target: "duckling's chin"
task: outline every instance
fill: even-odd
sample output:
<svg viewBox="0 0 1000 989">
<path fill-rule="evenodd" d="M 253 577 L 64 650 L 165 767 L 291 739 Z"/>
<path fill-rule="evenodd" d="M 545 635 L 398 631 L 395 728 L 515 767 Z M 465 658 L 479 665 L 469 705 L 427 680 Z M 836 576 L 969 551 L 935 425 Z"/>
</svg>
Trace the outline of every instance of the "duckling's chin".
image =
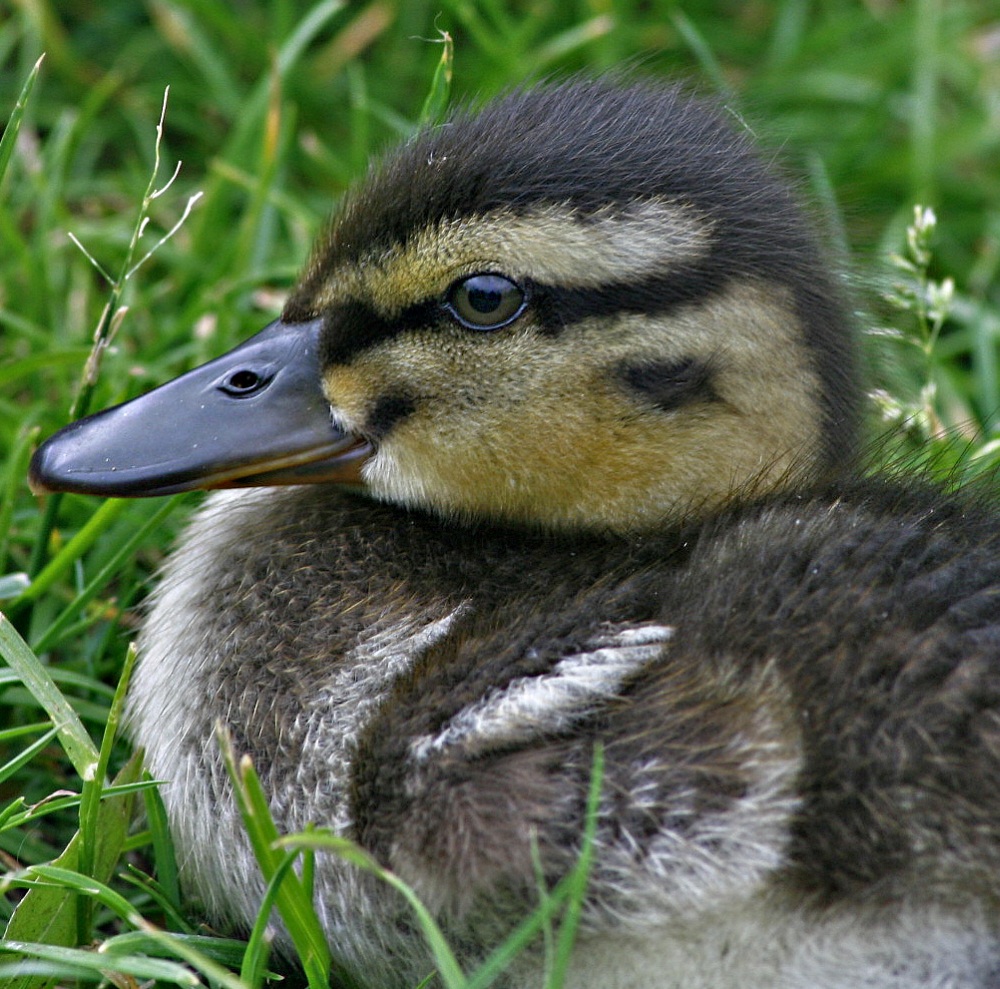
<svg viewBox="0 0 1000 989">
<path fill-rule="evenodd" d="M 408 474 L 399 470 L 394 457 L 383 448 L 379 448 L 362 466 L 360 474 L 364 487 L 364 493 L 377 500 L 409 508 L 429 509 L 433 507 L 424 477 L 419 474 Z"/>
<path fill-rule="evenodd" d="M 496 471 L 487 479 L 481 472 L 473 484 L 469 474 L 441 463 L 428 464 L 390 441 L 384 444 L 364 462 L 360 472 L 364 493 L 377 500 L 464 523 L 502 524 L 552 532 L 609 534 L 627 536 L 667 528 L 680 528 L 717 514 L 730 504 L 754 499 L 756 493 L 808 488 L 815 480 L 815 463 L 790 456 L 743 477 L 693 496 L 688 489 L 697 482 L 689 476 L 682 484 L 677 476 L 664 471 L 655 484 L 648 475 L 626 470 L 615 478 L 613 469 L 590 484 L 580 477 L 556 484 L 550 475 L 543 479 L 527 471 Z"/>
</svg>

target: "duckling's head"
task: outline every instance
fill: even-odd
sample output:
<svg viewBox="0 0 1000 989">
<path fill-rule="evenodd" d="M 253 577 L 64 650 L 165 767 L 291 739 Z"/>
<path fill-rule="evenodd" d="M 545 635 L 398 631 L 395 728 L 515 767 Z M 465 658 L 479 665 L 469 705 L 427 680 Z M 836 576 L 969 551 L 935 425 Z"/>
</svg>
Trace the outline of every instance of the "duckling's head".
<svg viewBox="0 0 1000 989">
<path fill-rule="evenodd" d="M 741 497 L 808 485 L 836 470 L 853 452 L 858 401 L 849 320 L 815 243 L 786 186 L 759 162 L 743 130 L 732 130 L 713 110 L 673 89 L 577 81 L 509 95 L 477 114 L 462 114 L 415 137 L 351 193 L 317 247 L 279 322 L 233 352 L 142 398 L 67 428 L 38 452 L 31 472 L 36 487 L 152 495 L 185 488 L 318 481 L 359 484 L 375 498 L 452 517 L 533 523 L 549 528 L 639 530 L 698 517 Z M 155 442 L 148 437 L 165 414 L 183 442 Z"/>
</svg>

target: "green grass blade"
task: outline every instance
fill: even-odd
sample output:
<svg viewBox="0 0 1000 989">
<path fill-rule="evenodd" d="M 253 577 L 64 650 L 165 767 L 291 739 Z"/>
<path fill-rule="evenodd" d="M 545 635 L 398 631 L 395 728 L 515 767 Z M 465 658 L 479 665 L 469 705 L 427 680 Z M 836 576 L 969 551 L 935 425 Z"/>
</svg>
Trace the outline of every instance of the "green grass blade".
<svg viewBox="0 0 1000 989">
<path fill-rule="evenodd" d="M 59 857 L 50 865 L 34 866 L 25 872 L 49 881 L 32 884 L 15 909 L 4 935 L 6 942 L 26 942 L 70 949 L 78 943 L 78 895 L 81 891 L 77 882 L 67 883 L 55 878 L 63 873 L 78 875 L 80 832 L 76 833 Z M 92 870 L 95 876 L 80 878 L 94 884 L 103 885 L 111 875 L 120 857 L 132 819 L 133 793 L 102 800 L 93 839 L 96 843 Z M 137 781 L 141 768 L 141 760 L 135 754 L 116 777 L 116 784 L 126 786 Z M 21 980 L 14 979 L 2 989 L 27 989 L 38 984 L 26 977 Z"/>
<path fill-rule="evenodd" d="M 55 865 L 39 865 L 27 869 L 28 876 L 39 879 L 57 888 L 66 889 L 97 900 L 112 911 L 123 920 L 134 925 L 141 919 L 127 899 L 105 884 L 77 870 Z"/>
<path fill-rule="evenodd" d="M 80 800 L 79 795 L 74 794 L 55 798 L 51 798 L 34 805 L 27 805 L 22 797 L 19 797 L 0 813 L 0 830 L 16 828 L 22 828 L 27 824 L 34 822 L 47 815 L 78 807 Z"/>
<path fill-rule="evenodd" d="M 280 75 L 284 76 L 301 57 L 308 46 L 325 26 L 330 19 L 347 6 L 344 0 L 325 0 L 312 6 L 280 48 L 277 57 L 277 66 Z"/>
<path fill-rule="evenodd" d="M 201 984 L 197 976 L 185 967 L 174 962 L 137 955 L 118 957 L 101 952 L 33 942 L 11 941 L 2 945 L 4 950 L 24 956 L 54 963 L 53 967 L 49 969 L 15 963 L 4 967 L 11 974 L 27 971 L 73 972 L 79 977 L 89 977 L 96 981 L 105 981 L 107 971 L 111 970 L 140 979 L 153 979 L 193 989 Z"/>
<path fill-rule="evenodd" d="M 436 921 L 411 888 L 396 875 L 382 867 L 355 843 L 326 831 L 318 831 L 288 836 L 278 841 L 280 847 L 327 851 L 373 874 L 399 892 L 413 909 L 425 938 L 431 950 L 441 978 L 447 989 L 487 989 L 534 939 L 542 929 L 565 905 L 566 909 L 557 940 L 551 989 L 558 989 L 564 980 L 577 930 L 592 862 L 604 763 L 602 745 L 595 746 L 591 782 L 588 793 L 584 836 L 580 858 L 572 871 L 559 882 L 538 908 L 521 923 L 472 975 L 466 977 Z"/>
<path fill-rule="evenodd" d="M 14 628 L 5 615 L 0 614 L 0 654 L 48 715 L 56 729 L 62 746 L 78 774 L 83 778 L 92 775 L 98 763 L 99 753 L 79 718 L 52 679 L 49 673 Z"/>
<path fill-rule="evenodd" d="M 169 499 L 122 544 L 108 561 L 66 608 L 45 631 L 35 644 L 36 653 L 43 653 L 58 642 L 61 635 L 80 612 L 100 591 L 104 589 L 123 564 L 173 510 L 176 506 L 176 499 Z M 49 565 L 53 566 L 60 558 L 61 554 Z"/>
<path fill-rule="evenodd" d="M 141 926 L 144 933 L 160 945 L 162 950 L 179 959 L 201 972 L 213 983 L 225 989 L 249 989 L 242 981 L 221 964 L 204 952 L 195 947 L 196 942 L 189 938 L 162 932 L 143 920 Z M 117 952 L 106 951 L 103 957 L 115 959 L 117 966 L 118 962 Z M 195 985 L 201 985 L 201 981 L 197 980 Z"/>
<path fill-rule="evenodd" d="M 14 148 L 27 103 L 44 58 L 44 53 L 35 63 L 25 82 L 0 140 L 0 188 L 1 188 Z"/>
<path fill-rule="evenodd" d="M 453 73 L 454 45 L 451 35 L 446 31 L 440 31 L 440 40 L 442 53 L 432 78 L 431 86 L 423 104 L 419 118 L 420 125 L 424 126 L 440 122 L 444 119 L 447 109 L 450 96 Z"/>
<path fill-rule="evenodd" d="M 157 878 L 164 895 L 174 910 L 180 911 L 181 899 L 178 869 L 172 840 L 170 835 L 164 803 L 158 789 L 153 787 L 144 794 L 144 803 L 147 822 L 151 837 Z M 143 778 L 151 779 L 148 773 Z"/>
<path fill-rule="evenodd" d="M 272 910 L 276 907 L 278 893 L 288 873 L 299 856 L 292 850 L 279 863 L 269 881 L 248 940 L 240 971 L 241 978 L 248 986 L 257 987 L 261 985 L 264 977 L 267 959 L 270 952 L 270 945 L 268 939 L 268 928 Z"/>
<path fill-rule="evenodd" d="M 31 586 L 17 599 L 11 605 L 12 610 L 22 605 L 36 600 L 51 589 L 54 585 L 70 568 L 76 560 L 84 554 L 119 516 L 129 503 L 126 499 L 112 498 L 104 501 L 83 527 L 66 544 L 48 564 L 33 578 Z"/>
<path fill-rule="evenodd" d="M 43 735 L 4 764 L 0 766 L 0 782 L 7 780 L 39 753 L 57 733 L 55 728 L 51 728 Z M 0 733 L 0 742 L 8 742 L 12 736 L 22 733 L 23 729 L 16 729 L 12 731 Z M 31 731 L 39 730 L 39 725 L 24 726 Z"/>
<path fill-rule="evenodd" d="M 568 878 L 567 901 L 566 911 L 559 929 L 551 978 L 547 989 L 561 989 L 569 967 L 571 951 L 575 942 L 593 859 L 596 831 L 604 769 L 604 746 L 598 743 L 595 747 L 592 765 L 592 772 L 587 801 L 584 833 L 581 853 L 577 863 Z"/>
<path fill-rule="evenodd" d="M 315 831 L 285 837 L 276 842 L 280 847 L 331 852 L 350 863 L 372 874 L 401 893 L 413 910 L 434 957 L 440 976 L 447 989 L 466 989 L 467 981 L 439 926 L 411 888 L 396 875 L 378 864 L 372 857 L 359 846 L 347 839 L 324 831 Z"/>
<path fill-rule="evenodd" d="M 4 573 L 6 567 L 8 542 L 17 494 L 23 486 L 32 447 L 38 433 L 37 427 L 22 427 L 17 434 L 13 447 L 8 458 L 0 498 L 0 574 Z"/>
<path fill-rule="evenodd" d="M 155 904 L 163 918 L 163 925 L 173 933 L 191 934 L 195 930 L 183 915 L 179 906 L 171 902 L 163 891 L 161 884 L 145 873 L 130 864 L 129 871 L 121 875 L 121 879 L 143 892 L 148 900 Z M 149 832 L 131 834 L 126 846 L 126 851 L 136 848 L 143 848 L 149 845 Z M 151 788 L 154 792 L 158 784 L 153 783 Z M 143 796 L 147 795 L 151 790 L 143 790 Z"/>
<path fill-rule="evenodd" d="M 915 202 L 936 202 L 935 176 L 937 129 L 939 118 L 937 111 L 939 83 L 941 0 L 918 0 L 914 5 L 915 25 L 913 44 L 913 70 L 910 120 L 911 196 Z"/>
<path fill-rule="evenodd" d="M 734 100 L 735 96 L 726 78 L 724 71 L 712 49 L 711 45 L 692 19 L 678 9 L 670 14 L 670 21 L 694 54 L 700 65 L 702 70 L 712 81 L 717 91 L 725 96 L 727 101 Z"/>
<path fill-rule="evenodd" d="M 613 18 L 606 14 L 600 14 L 555 36 L 539 48 L 536 55 L 536 70 L 544 69 L 612 32 L 616 26 Z"/>
<path fill-rule="evenodd" d="M 176 957 L 175 946 L 180 944 L 219 964 L 236 968 L 240 966 L 245 953 L 246 943 L 238 939 L 188 933 L 171 932 L 168 936 L 163 932 L 150 933 L 144 929 L 115 935 L 104 941 L 104 950 L 109 953 L 120 954 L 139 952 L 157 957 Z"/>
<path fill-rule="evenodd" d="M 270 813 L 266 796 L 250 760 L 244 756 L 238 764 L 229 739 L 223 735 L 220 742 L 249 839 L 265 880 L 269 882 L 279 868 L 285 854 L 277 848 L 279 834 Z M 307 895 L 297 875 L 290 871 L 278 888 L 275 901 L 279 912 L 294 943 L 311 989 L 328 989 L 330 968 L 338 968 L 331 958 L 324 934 Z M 337 971 L 338 977 L 350 979 L 349 973 Z"/>
<path fill-rule="evenodd" d="M 85 876 L 92 877 L 95 873 L 99 842 L 107 840 L 101 820 L 105 813 L 102 798 L 113 743 L 116 736 L 124 704 L 126 691 L 136 659 L 135 645 L 130 645 L 104 730 L 97 764 L 92 775 L 83 779 L 80 813 L 80 842 L 78 860 L 78 870 Z M 79 943 L 86 943 L 92 937 L 92 923 L 91 900 L 85 899 L 77 913 Z"/>
</svg>

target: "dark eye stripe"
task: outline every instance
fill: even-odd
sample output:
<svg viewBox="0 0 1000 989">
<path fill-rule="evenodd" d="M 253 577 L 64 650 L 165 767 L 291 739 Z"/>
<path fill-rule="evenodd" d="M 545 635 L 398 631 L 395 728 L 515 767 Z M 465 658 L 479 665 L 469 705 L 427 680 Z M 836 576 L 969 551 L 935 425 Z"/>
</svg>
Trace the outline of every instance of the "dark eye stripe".
<svg viewBox="0 0 1000 989">
<path fill-rule="evenodd" d="M 358 300 L 333 307 L 324 314 L 324 324 L 319 343 L 319 359 L 321 367 L 347 363 L 356 355 L 376 345 L 408 332 L 437 325 L 445 318 L 437 300 L 428 300 L 410 307 L 389 319 L 373 307 Z"/>
<path fill-rule="evenodd" d="M 702 302 L 725 291 L 729 287 L 731 273 L 710 258 L 701 263 L 673 270 L 668 273 L 630 281 L 603 285 L 597 288 L 568 288 L 557 286 L 538 286 L 533 295 L 533 306 L 545 331 L 553 334 L 572 324 L 591 317 L 607 317 L 622 313 L 630 313 L 659 316 L 696 302 Z"/>
<path fill-rule="evenodd" d="M 520 284 L 530 301 L 525 312 L 533 315 L 543 333 L 554 334 L 588 317 L 606 317 L 621 313 L 638 313 L 659 316 L 681 307 L 705 300 L 722 292 L 728 287 L 731 273 L 709 259 L 702 263 L 648 278 L 584 289 L 568 288 L 522 280 Z M 324 366 L 347 362 L 356 354 L 399 335 L 416 330 L 455 324 L 437 297 L 410 306 L 390 319 L 366 303 L 354 301 L 339 305 L 326 312 L 324 329 L 320 342 L 320 363 Z"/>
</svg>

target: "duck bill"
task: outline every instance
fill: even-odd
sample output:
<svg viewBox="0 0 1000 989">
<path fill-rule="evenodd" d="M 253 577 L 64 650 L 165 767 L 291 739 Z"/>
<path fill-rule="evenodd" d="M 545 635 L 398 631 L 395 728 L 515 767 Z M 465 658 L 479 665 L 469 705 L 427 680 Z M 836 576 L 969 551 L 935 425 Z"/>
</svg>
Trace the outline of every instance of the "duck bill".
<svg viewBox="0 0 1000 989">
<path fill-rule="evenodd" d="M 320 384 L 318 342 L 321 320 L 291 325 L 278 320 L 232 351 L 136 399 L 72 423 L 48 439 L 33 455 L 28 480 L 35 493 L 63 491 L 110 496 L 157 496 L 198 489 L 320 483 L 361 484 L 360 468 L 373 451 L 368 442 L 335 429 Z"/>
</svg>

